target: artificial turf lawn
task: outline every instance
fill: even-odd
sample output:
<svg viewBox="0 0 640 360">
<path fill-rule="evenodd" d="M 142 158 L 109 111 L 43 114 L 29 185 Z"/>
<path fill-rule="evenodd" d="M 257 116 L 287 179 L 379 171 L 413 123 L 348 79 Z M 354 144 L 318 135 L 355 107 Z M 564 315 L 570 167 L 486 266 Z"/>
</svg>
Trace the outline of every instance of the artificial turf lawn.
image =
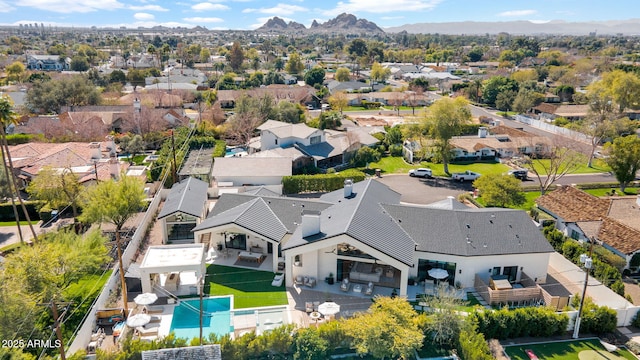
<svg viewBox="0 0 640 360">
<path fill-rule="evenodd" d="M 508 346 L 504 347 L 506 353 L 513 360 L 529 360 L 528 356 L 525 352 L 526 349 L 530 349 L 536 354 L 539 359 L 552 360 L 579 360 L 579 353 L 582 351 L 587 351 L 582 358 L 605 359 L 613 360 L 622 359 L 627 359 L 631 360 L 636 359 L 627 349 L 620 349 L 613 353 L 608 352 L 600 343 L 598 339 L 586 339 L 584 340 L 566 341 Z M 589 354 L 598 355 L 595 357 L 589 355 Z"/>
<path fill-rule="evenodd" d="M 270 272 L 231 267 L 218 265 L 209 265 L 207 268 L 207 285 L 205 285 L 205 292 L 213 296 L 233 295 L 234 299 L 234 309 L 268 306 L 287 305 L 288 303 L 285 286 L 275 287 L 271 285 L 275 274 Z"/>
</svg>

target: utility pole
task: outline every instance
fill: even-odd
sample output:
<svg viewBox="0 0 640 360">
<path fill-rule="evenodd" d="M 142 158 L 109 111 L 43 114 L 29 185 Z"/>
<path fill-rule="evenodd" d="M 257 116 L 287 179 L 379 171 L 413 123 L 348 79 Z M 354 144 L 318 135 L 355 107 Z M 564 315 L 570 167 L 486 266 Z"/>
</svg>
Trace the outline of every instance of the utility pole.
<svg viewBox="0 0 640 360">
<path fill-rule="evenodd" d="M 177 173 L 176 154 L 175 149 L 174 132 L 175 131 L 171 130 L 171 141 L 172 145 L 173 163 L 173 170 L 172 175 L 173 183 L 175 184 L 177 181 Z"/>
<path fill-rule="evenodd" d="M 580 254 L 580 263 L 584 264 L 585 276 L 585 280 L 581 298 L 579 308 L 574 327 L 573 338 L 578 339 L 579 335 L 579 331 L 581 323 L 581 318 L 583 310 L 584 302 L 586 296 L 586 292 L 588 284 L 589 272 L 592 267 L 592 261 L 593 243 L 595 242 L 595 238 L 591 238 L 590 243 L 589 254 Z"/>
<path fill-rule="evenodd" d="M 39 304 L 40 305 L 47 306 L 51 308 L 54 322 L 53 326 L 57 337 L 58 341 L 60 356 L 60 360 L 66 360 L 66 358 L 63 339 L 61 330 L 60 325 L 70 303 L 60 303 L 56 302 L 52 299 L 49 303 Z M 58 308 L 59 304 L 65 306 L 65 310 L 60 314 L 58 314 Z"/>
</svg>

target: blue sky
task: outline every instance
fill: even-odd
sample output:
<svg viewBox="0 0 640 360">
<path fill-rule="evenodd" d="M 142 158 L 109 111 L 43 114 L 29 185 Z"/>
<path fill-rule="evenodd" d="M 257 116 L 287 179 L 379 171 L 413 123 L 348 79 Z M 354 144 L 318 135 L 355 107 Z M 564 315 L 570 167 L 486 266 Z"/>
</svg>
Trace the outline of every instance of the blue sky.
<svg viewBox="0 0 640 360">
<path fill-rule="evenodd" d="M 308 27 L 314 19 L 322 23 L 344 12 L 372 21 L 382 28 L 425 22 L 529 20 L 539 22 L 554 20 L 563 20 L 571 22 L 584 21 L 626 20 L 633 17 L 640 18 L 640 0 L 538 0 L 534 1 L 514 0 L 213 0 L 39 0 L 0 0 L 0 24 L 7 25 L 42 23 L 53 26 L 102 27 L 116 27 L 125 26 L 131 28 L 161 25 L 172 27 L 180 26 L 191 28 L 199 25 L 211 29 L 227 29 L 248 30 L 257 28 L 274 16 L 298 22 Z"/>
</svg>

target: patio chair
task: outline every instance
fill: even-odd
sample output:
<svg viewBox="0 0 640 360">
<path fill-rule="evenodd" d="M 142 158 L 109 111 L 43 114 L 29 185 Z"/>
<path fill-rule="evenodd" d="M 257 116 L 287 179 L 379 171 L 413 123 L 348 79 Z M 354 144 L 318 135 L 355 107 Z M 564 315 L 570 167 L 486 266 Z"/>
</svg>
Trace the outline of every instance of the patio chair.
<svg viewBox="0 0 640 360">
<path fill-rule="evenodd" d="M 373 282 L 369 282 L 367 286 L 364 291 L 364 294 L 367 295 L 372 295 L 374 287 L 374 286 Z"/>
<path fill-rule="evenodd" d="M 148 314 L 159 313 L 163 313 L 164 311 L 164 306 L 160 305 L 155 305 L 157 306 L 147 306 L 145 307 L 147 315 Z"/>
<path fill-rule="evenodd" d="M 313 306 L 313 302 L 307 301 L 309 302 L 305 302 L 305 311 L 308 313 L 310 313 L 314 311 Z"/>
<path fill-rule="evenodd" d="M 297 285 L 304 285 L 304 277 L 301 275 L 297 275 L 294 281 L 294 284 Z"/>
<path fill-rule="evenodd" d="M 313 304 L 313 310 L 317 312 L 319 308 L 320 302 L 321 301 L 314 301 Z"/>
<path fill-rule="evenodd" d="M 146 336 L 157 335 L 159 327 L 159 324 L 146 324 L 148 325 L 137 327 L 136 326 L 136 330 L 139 336 L 142 337 Z"/>
<path fill-rule="evenodd" d="M 305 286 L 310 287 L 312 288 L 316 286 L 316 281 L 315 277 L 306 277 L 305 280 Z"/>
<path fill-rule="evenodd" d="M 276 274 L 271 284 L 273 286 L 278 287 L 282 286 L 282 284 L 284 280 L 284 274 Z"/>
<path fill-rule="evenodd" d="M 350 290 L 351 284 L 348 278 L 344 278 L 346 279 L 343 279 L 340 286 L 340 290 L 346 292 L 347 292 Z"/>
</svg>

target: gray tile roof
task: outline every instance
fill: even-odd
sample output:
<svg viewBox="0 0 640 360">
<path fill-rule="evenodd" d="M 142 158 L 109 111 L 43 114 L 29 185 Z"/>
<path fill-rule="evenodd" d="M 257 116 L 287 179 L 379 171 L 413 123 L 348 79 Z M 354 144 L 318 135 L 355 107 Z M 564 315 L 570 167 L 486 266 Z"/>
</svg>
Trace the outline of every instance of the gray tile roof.
<svg viewBox="0 0 640 360">
<path fill-rule="evenodd" d="M 465 256 L 474 256 L 497 255 L 553 252 L 554 250 L 524 211 L 494 208 L 476 209 L 456 209 L 452 210 L 414 206 L 384 204 L 383 208 L 395 219 L 417 244 L 417 251 Z"/>
<path fill-rule="evenodd" d="M 197 226 L 194 231 L 206 229 L 226 224 L 234 223 L 278 241 L 287 233 L 292 233 L 301 221 L 301 210 L 312 210 L 321 211 L 332 205 L 325 202 L 314 200 L 309 200 L 281 197 L 260 196 L 244 193 L 242 194 L 223 194 L 218 201 L 207 219 Z"/>
<path fill-rule="evenodd" d="M 220 360 L 222 359 L 220 344 L 211 345 L 195 346 L 171 348 L 152 350 L 146 350 L 141 352 L 142 360 L 192 360 L 197 359 Z"/>
<path fill-rule="evenodd" d="M 276 197 L 282 196 L 279 194 L 263 186 L 259 186 L 245 191 L 246 194 L 261 196 Z"/>
<path fill-rule="evenodd" d="M 277 137 L 282 138 L 294 137 L 304 139 L 308 137 L 318 130 L 318 129 L 310 127 L 303 123 L 296 124 L 292 124 L 278 121 L 274 120 L 268 120 L 257 128 L 262 131 L 269 131 L 276 135 Z"/>
<path fill-rule="evenodd" d="M 300 246 L 327 238 L 345 234 L 408 265 L 412 265 L 415 243 L 399 225 L 385 210 L 380 204 L 385 203 L 399 203 L 400 194 L 377 181 L 367 180 L 353 185 L 353 196 L 345 199 L 343 189 L 323 195 L 321 200 L 335 204 L 321 213 L 321 234 L 307 238 L 302 238 L 301 229 L 295 232 L 285 246 L 285 249 Z"/>
<path fill-rule="evenodd" d="M 291 159 L 279 157 L 268 158 L 252 157 L 221 157 L 215 159 L 212 173 L 214 177 L 229 176 L 239 177 L 242 176 L 288 176 L 292 174 L 292 168 Z"/>
<path fill-rule="evenodd" d="M 465 209 L 469 209 L 469 207 L 458 201 L 454 198 L 450 196 L 446 199 L 425 205 L 425 207 L 437 209 L 441 209 L 452 210 L 460 209 L 464 210 Z"/>
<path fill-rule="evenodd" d="M 208 185 L 207 183 L 195 178 L 189 177 L 181 182 L 173 185 L 161 211 L 158 216 L 158 220 L 177 212 L 181 212 L 187 214 L 198 217 L 202 216 L 203 209 L 207 200 L 207 193 Z"/>
</svg>

